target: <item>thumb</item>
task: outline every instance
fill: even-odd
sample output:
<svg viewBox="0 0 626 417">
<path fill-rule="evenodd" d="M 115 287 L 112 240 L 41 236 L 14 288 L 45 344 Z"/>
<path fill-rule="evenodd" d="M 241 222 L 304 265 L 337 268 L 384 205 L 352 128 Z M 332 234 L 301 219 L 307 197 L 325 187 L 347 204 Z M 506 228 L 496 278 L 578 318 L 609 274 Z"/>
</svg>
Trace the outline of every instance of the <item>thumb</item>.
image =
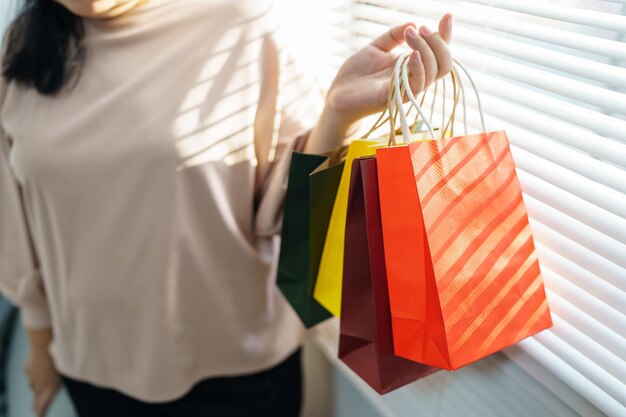
<svg viewBox="0 0 626 417">
<path fill-rule="evenodd" d="M 392 50 L 396 47 L 403 43 L 405 39 L 404 36 L 405 29 L 410 26 L 415 27 L 415 23 L 405 23 L 405 24 L 391 28 L 386 32 L 373 40 L 371 43 L 374 46 L 386 52 L 388 52 Z"/>
</svg>

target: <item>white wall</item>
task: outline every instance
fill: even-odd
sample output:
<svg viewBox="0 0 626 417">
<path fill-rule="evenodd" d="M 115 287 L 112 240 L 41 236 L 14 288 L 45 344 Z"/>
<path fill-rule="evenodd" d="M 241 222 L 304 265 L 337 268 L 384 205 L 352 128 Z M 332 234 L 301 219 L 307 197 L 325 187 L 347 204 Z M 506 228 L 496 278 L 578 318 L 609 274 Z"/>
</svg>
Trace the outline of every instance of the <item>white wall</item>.
<svg viewBox="0 0 626 417">
<path fill-rule="evenodd" d="M 9 24 L 11 16 L 15 9 L 14 5 L 16 1 L 12 0 L 0 0 L 0 33 L 4 33 L 5 28 Z"/>
</svg>

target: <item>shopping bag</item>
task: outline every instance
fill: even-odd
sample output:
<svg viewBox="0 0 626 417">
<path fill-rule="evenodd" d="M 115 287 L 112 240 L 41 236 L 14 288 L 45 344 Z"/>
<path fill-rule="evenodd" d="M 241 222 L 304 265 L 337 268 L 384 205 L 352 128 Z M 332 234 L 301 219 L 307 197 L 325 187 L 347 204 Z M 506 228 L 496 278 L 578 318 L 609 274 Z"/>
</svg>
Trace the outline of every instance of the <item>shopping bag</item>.
<svg viewBox="0 0 626 417">
<path fill-rule="evenodd" d="M 312 295 L 323 244 L 335 196 L 343 168 L 343 162 L 329 166 L 329 157 L 325 155 L 313 155 L 294 152 L 292 157 L 286 194 L 279 260 L 277 272 L 277 284 L 306 327 L 310 327 L 330 317 L 329 312 L 316 302 Z M 325 168 L 319 172 L 314 171 L 321 166 Z M 316 172 L 315 176 L 310 174 Z"/>
<path fill-rule="evenodd" d="M 393 346 L 382 234 L 375 158 L 360 158 L 353 161 L 348 202 L 345 238 L 344 266 L 339 345 L 339 358 L 381 395 L 435 372 L 437 368 L 427 366 L 393 355 Z"/>
<path fill-rule="evenodd" d="M 344 243 L 348 194 L 352 163 L 354 159 L 364 156 L 374 155 L 376 148 L 387 145 L 388 137 L 375 140 L 355 140 L 349 146 L 345 161 L 344 169 L 342 174 L 325 240 L 314 292 L 315 299 L 333 315 L 339 317 L 340 313 L 343 266 Z"/>
<path fill-rule="evenodd" d="M 418 362 L 451 370 L 456 369 L 502 349 L 551 326 L 551 319 L 528 219 L 507 138 L 504 130 L 414 143 L 400 147 L 380 149 L 376 152 L 381 213 L 395 354 Z"/>
</svg>

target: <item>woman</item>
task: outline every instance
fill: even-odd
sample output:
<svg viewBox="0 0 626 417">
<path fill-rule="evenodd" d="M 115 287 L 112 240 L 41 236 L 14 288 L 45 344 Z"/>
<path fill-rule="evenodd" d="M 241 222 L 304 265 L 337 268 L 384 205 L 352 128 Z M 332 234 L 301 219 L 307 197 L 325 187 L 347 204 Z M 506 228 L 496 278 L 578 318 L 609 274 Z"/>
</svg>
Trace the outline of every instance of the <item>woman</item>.
<svg viewBox="0 0 626 417">
<path fill-rule="evenodd" d="M 26 368 L 34 394 L 36 415 L 42 416 L 63 380 L 80 416 L 297 416 L 300 406 L 301 391 L 299 352 L 302 330 L 297 318 L 275 288 L 270 268 L 275 252 L 271 236 L 276 235 L 291 149 L 312 153 L 328 151 L 349 137 L 359 119 L 385 108 L 389 78 L 396 56 L 392 50 L 405 42 L 415 51 L 410 59 L 411 88 L 417 93 L 450 70 L 451 16 L 442 17 L 437 34 L 409 23 L 391 29 L 349 58 L 339 71 L 320 110 L 319 97 L 306 76 L 297 71 L 278 35 L 269 8 L 258 1 L 138 0 L 25 0 L 24 12 L 13 22 L 5 41 L 1 92 L 0 225 L 0 290 L 20 306 L 32 347 Z"/>
</svg>

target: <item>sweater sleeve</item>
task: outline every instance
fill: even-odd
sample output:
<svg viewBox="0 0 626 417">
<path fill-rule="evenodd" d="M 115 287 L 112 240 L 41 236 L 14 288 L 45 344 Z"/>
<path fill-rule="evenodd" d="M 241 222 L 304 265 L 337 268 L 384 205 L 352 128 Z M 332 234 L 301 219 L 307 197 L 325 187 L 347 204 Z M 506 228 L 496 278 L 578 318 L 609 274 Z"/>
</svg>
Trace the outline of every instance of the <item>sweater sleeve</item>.
<svg viewBox="0 0 626 417">
<path fill-rule="evenodd" d="M 275 30 L 264 37 L 261 54 L 260 97 L 255 122 L 255 148 L 257 157 L 256 232 L 258 236 L 269 236 L 280 233 L 283 206 L 292 151 L 302 151 L 310 132 L 317 122 L 324 104 L 324 97 L 314 77 L 307 73 L 295 59 L 281 36 L 280 30 Z"/>
<path fill-rule="evenodd" d="M 24 208 L 22 190 L 15 178 L 9 164 L 9 154 L 11 147 L 11 141 L 5 133 L 0 115 L 0 292 L 21 309 L 24 325 L 28 328 L 45 328 L 50 326 L 49 310 Z M 2 80 L 0 87 L 0 99 L 4 96 L 6 85 Z"/>
</svg>

